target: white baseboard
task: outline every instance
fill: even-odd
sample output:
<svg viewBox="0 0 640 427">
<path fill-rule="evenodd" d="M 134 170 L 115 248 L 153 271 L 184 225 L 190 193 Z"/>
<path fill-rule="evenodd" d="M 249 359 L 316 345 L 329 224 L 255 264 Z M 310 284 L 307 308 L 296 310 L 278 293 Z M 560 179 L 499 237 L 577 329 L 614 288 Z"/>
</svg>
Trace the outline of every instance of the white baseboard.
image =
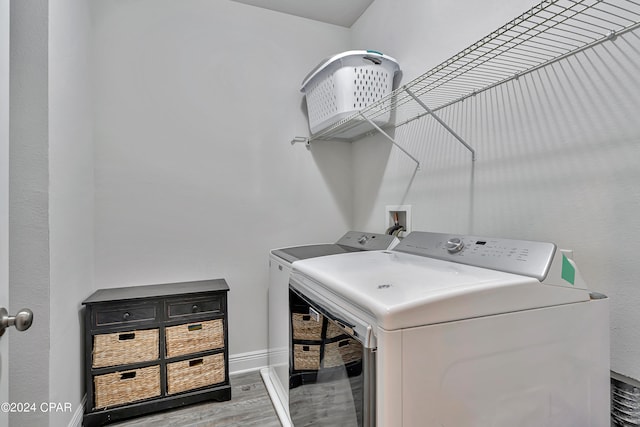
<svg viewBox="0 0 640 427">
<path fill-rule="evenodd" d="M 229 356 L 229 375 L 260 370 L 268 365 L 268 350 L 257 350 L 259 351 L 248 352 Z M 68 426 L 69 427 L 81 427 L 83 417 L 86 398 L 84 394 L 82 401 L 77 408 Z"/>
<path fill-rule="evenodd" d="M 68 427 L 81 427 L 83 418 L 86 399 L 86 393 L 83 397 L 74 414 L 68 425 Z"/>
<path fill-rule="evenodd" d="M 272 379 L 275 378 L 275 373 L 269 368 L 264 368 L 260 370 L 263 381 L 282 427 L 294 427 L 289 415 L 288 398 L 285 404 L 279 394 L 283 394 L 285 391 L 276 391 L 281 388 L 280 382 L 274 383 Z"/>
<path fill-rule="evenodd" d="M 268 352 L 265 348 L 264 350 L 235 354 L 229 356 L 229 371 L 230 375 L 252 371 L 256 371 L 267 366 L 268 364 Z"/>
</svg>

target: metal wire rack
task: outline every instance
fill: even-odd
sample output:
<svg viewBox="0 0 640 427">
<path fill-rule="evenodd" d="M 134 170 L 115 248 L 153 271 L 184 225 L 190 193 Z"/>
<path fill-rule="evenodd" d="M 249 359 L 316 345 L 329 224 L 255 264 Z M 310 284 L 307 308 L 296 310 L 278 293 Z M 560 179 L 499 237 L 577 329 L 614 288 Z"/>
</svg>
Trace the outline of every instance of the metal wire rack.
<svg viewBox="0 0 640 427">
<path fill-rule="evenodd" d="M 395 128 L 426 115 L 431 115 L 442 124 L 462 143 L 475 155 L 474 150 L 434 114 L 439 110 L 474 95 L 608 40 L 614 40 L 617 36 L 640 26 L 640 0 L 545 0 L 439 65 L 410 82 L 400 87 L 384 98 L 357 113 L 338 122 L 321 132 L 308 138 L 308 142 L 315 140 L 342 139 L 341 135 L 359 134 L 345 140 L 355 140 L 374 130 L 383 131 L 373 124 L 372 120 L 390 111 L 395 113 Z"/>
</svg>

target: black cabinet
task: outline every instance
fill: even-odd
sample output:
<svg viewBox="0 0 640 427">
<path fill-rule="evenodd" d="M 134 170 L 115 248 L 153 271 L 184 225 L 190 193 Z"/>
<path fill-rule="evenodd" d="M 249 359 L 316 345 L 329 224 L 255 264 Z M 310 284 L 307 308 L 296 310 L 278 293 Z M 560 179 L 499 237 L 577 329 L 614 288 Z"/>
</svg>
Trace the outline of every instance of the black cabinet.
<svg viewBox="0 0 640 427">
<path fill-rule="evenodd" d="M 86 402 L 83 422 L 85 426 L 101 425 L 118 420 L 207 400 L 231 400 L 231 390 L 228 375 L 227 293 L 229 289 L 224 279 L 198 281 L 98 290 L 83 302 L 85 306 L 85 368 Z"/>
</svg>

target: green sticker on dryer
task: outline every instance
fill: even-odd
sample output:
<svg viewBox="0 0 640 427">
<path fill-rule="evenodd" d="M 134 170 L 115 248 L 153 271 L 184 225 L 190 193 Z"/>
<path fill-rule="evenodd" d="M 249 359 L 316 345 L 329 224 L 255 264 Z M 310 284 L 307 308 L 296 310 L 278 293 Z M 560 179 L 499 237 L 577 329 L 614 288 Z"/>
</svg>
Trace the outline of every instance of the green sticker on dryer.
<svg viewBox="0 0 640 427">
<path fill-rule="evenodd" d="M 567 257 L 563 253 L 562 258 L 562 265 L 561 278 L 573 285 L 574 285 L 575 281 L 575 267 L 571 263 Z"/>
</svg>

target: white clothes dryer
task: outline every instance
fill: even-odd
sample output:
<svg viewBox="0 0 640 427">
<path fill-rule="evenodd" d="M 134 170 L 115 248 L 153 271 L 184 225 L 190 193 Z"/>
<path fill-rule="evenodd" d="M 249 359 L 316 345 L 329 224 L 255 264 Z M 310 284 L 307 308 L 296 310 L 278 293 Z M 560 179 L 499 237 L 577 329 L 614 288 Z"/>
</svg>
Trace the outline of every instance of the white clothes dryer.
<svg viewBox="0 0 640 427">
<path fill-rule="evenodd" d="M 575 263 L 566 252 L 549 243 L 420 232 L 413 232 L 392 250 L 343 254 L 294 262 L 290 283 L 290 312 L 308 312 L 324 333 L 319 344 L 317 364 L 295 366 L 296 357 L 303 361 L 305 344 L 311 350 L 310 342 L 293 339 L 290 343 L 290 358 L 294 360 L 290 376 L 290 416 L 295 426 L 462 427 L 600 427 L 610 425 L 608 297 L 589 291 Z"/>
</svg>

